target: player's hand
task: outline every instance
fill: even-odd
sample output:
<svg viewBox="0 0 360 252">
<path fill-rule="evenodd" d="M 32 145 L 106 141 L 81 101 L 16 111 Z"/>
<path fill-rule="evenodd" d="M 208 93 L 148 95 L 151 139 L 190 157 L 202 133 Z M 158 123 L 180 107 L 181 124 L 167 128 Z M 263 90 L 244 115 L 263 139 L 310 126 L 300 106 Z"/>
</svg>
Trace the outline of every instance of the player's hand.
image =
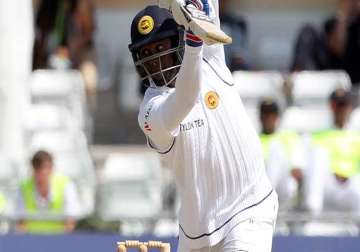
<svg viewBox="0 0 360 252">
<path fill-rule="evenodd" d="M 208 22 L 212 23 L 215 19 L 210 17 L 210 8 L 208 2 L 208 0 L 172 0 L 171 4 L 170 9 L 176 22 L 180 25 L 182 25 L 187 29 L 189 29 L 190 23 L 192 19 L 202 20 Z"/>
<path fill-rule="evenodd" d="M 191 37 L 195 36 L 204 42 L 208 45 L 219 43 L 227 44 L 231 42 L 231 38 L 222 31 L 214 22 L 216 17 L 214 13 L 213 8 L 210 4 L 209 0 L 159 0 L 159 5 L 169 8 L 175 20 L 179 25 L 184 26 L 186 31 L 191 31 L 192 33 Z"/>
<path fill-rule="evenodd" d="M 210 8 L 208 0 L 185 0 L 186 7 L 187 6 L 191 6 L 196 7 L 196 9 L 202 12 L 210 19 Z M 212 18 L 211 21 L 213 21 Z"/>
<path fill-rule="evenodd" d="M 194 46 L 198 46 L 204 41 L 208 46 L 217 42 L 213 41 L 206 36 L 206 31 L 203 30 L 202 27 L 199 27 L 198 22 L 201 21 L 205 23 L 213 23 L 213 19 L 209 15 L 209 8 L 207 0 L 173 0 L 172 4 L 170 9 L 175 20 L 178 24 L 184 26 L 186 31 L 188 31 L 185 38 L 188 45 Z"/>
<path fill-rule="evenodd" d="M 184 39 L 189 46 L 198 47 L 196 46 L 201 46 L 203 43 L 202 39 L 195 35 L 190 29 L 188 24 L 189 22 L 184 14 L 183 10 L 180 9 L 185 8 L 189 8 L 189 11 L 198 12 L 198 15 L 204 15 L 206 14 L 202 12 L 203 8 L 203 5 L 201 1 L 195 0 L 158 0 L 158 5 L 160 8 L 164 8 L 169 10 L 171 11 L 176 22 L 180 25 L 184 26 L 186 31 L 184 35 Z M 174 9 L 175 11 L 172 10 Z"/>
</svg>

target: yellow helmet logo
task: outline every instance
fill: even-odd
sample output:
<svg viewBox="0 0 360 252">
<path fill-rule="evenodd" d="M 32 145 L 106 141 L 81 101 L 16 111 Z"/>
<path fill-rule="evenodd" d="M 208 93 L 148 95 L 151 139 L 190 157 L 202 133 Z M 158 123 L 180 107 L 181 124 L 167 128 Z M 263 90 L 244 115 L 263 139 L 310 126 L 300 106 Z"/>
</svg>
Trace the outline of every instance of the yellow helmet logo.
<svg viewBox="0 0 360 252">
<path fill-rule="evenodd" d="M 140 34 L 145 35 L 150 33 L 154 28 L 154 21 L 152 17 L 150 16 L 143 16 L 139 21 L 138 26 L 138 30 Z"/>
<path fill-rule="evenodd" d="M 219 102 L 219 96 L 216 92 L 212 91 L 210 91 L 206 93 L 205 98 L 205 102 L 206 106 L 210 109 L 214 109 L 218 106 Z"/>
</svg>

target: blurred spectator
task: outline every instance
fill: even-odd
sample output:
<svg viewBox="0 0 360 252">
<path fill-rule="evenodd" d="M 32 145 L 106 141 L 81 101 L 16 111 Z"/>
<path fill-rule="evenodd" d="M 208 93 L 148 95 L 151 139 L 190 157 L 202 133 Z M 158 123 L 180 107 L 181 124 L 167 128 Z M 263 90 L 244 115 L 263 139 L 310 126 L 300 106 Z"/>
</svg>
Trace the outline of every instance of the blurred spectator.
<svg viewBox="0 0 360 252">
<path fill-rule="evenodd" d="M 286 131 L 277 131 L 277 126 L 280 119 L 280 110 L 278 104 L 272 98 L 268 98 L 261 101 L 259 108 L 260 112 L 260 119 L 262 127 L 262 131 L 260 135 L 260 139 L 262 144 L 266 165 L 268 175 L 279 196 L 280 208 L 291 208 L 297 206 L 303 181 L 303 169 L 304 165 L 300 164 L 301 157 L 303 157 L 300 153 L 301 141 L 300 137 L 296 132 Z"/>
<path fill-rule="evenodd" d="M 344 68 L 348 73 L 354 85 L 359 86 L 360 84 L 360 73 L 359 69 L 360 63 L 360 42 L 359 44 L 360 36 L 360 0 L 339 0 L 338 9 L 336 15 L 328 20 L 327 22 L 334 22 L 334 27 L 331 27 L 334 35 L 331 42 L 335 52 L 342 58 L 344 59 Z"/>
<path fill-rule="evenodd" d="M 31 161 L 33 169 L 32 177 L 22 182 L 19 191 L 16 208 L 17 216 L 19 220 L 16 227 L 18 232 L 33 233 L 61 233 L 74 231 L 75 223 L 75 217 L 79 215 L 79 203 L 75 187 L 67 177 L 53 172 L 53 158 L 50 153 L 43 151 L 37 151 L 34 155 Z"/>
<path fill-rule="evenodd" d="M 346 70 L 350 76 L 353 85 L 357 87 L 360 83 L 360 73 L 359 69 L 360 63 L 360 46 L 359 42 L 360 36 L 360 0 L 338 0 L 338 7 L 336 15 L 326 20 L 324 23 L 322 31 L 319 34 L 316 29 L 310 25 L 303 27 L 299 33 L 296 44 L 295 43 L 293 62 L 291 68 L 292 71 L 310 70 L 320 70 L 339 69 Z"/>
<path fill-rule="evenodd" d="M 233 14 L 229 12 L 228 0 L 220 0 L 219 3 L 220 19 L 222 28 L 227 34 L 233 38 L 233 43 L 224 47 L 225 55 L 226 62 L 231 72 L 238 70 L 248 70 L 251 68 L 250 55 L 247 44 L 248 34 L 247 24 L 245 20 L 241 17 Z"/>
<path fill-rule="evenodd" d="M 351 113 L 353 109 L 352 102 L 352 98 L 350 92 L 340 88 L 334 90 L 330 96 L 329 99 L 330 107 L 333 117 L 333 128 L 341 130 L 341 129 L 345 129 L 348 125 L 349 120 Z"/>
<path fill-rule="evenodd" d="M 314 213 L 320 213 L 323 211 L 337 211 L 335 210 L 352 211 L 360 215 L 360 132 L 347 130 L 347 124 L 352 108 L 351 97 L 350 92 L 342 89 L 337 89 L 331 95 L 329 101 L 333 116 L 333 122 L 334 124 L 332 128 L 317 132 L 312 134 L 311 139 L 312 145 L 307 176 L 306 195 L 306 205 L 308 209 Z"/>
<path fill-rule="evenodd" d="M 294 48 L 293 57 L 293 61 L 291 67 L 291 71 L 312 70 L 317 70 L 320 68 L 319 65 L 318 52 L 320 45 L 320 40 L 319 35 L 316 29 L 311 25 L 306 25 L 302 27 L 298 34 Z"/>
<path fill-rule="evenodd" d="M 62 69 L 72 68 L 80 70 L 83 74 L 86 86 L 86 90 L 90 99 L 95 99 L 94 95 L 96 91 L 97 72 L 95 64 L 95 57 L 93 35 L 95 29 L 94 10 L 92 0 L 40 0 L 35 22 L 36 28 L 33 61 L 33 69 L 53 68 Z M 95 100 L 89 102 L 95 103 Z"/>
<path fill-rule="evenodd" d="M 317 30 L 311 25 L 305 25 L 300 31 L 297 38 L 294 50 L 294 57 L 293 62 L 291 67 L 291 71 L 314 70 L 322 70 L 341 69 L 343 68 L 342 59 L 335 53 L 334 49 L 331 45 L 333 34 L 333 29 L 331 28 L 334 24 L 328 21 L 324 26 L 324 32 L 319 34 Z"/>
</svg>

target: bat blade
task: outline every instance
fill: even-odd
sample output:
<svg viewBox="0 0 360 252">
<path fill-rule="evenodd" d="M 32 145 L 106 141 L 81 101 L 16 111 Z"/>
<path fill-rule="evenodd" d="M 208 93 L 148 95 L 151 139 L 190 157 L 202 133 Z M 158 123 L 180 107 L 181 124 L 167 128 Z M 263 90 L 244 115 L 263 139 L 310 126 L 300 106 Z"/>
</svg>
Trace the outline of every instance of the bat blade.
<svg viewBox="0 0 360 252">
<path fill-rule="evenodd" d="M 196 35 L 203 39 L 206 44 L 216 44 L 214 43 L 231 44 L 232 42 L 232 38 L 222 31 L 218 26 L 213 23 L 194 18 L 193 18 L 189 24 L 189 25 L 191 29 L 194 33 Z"/>
</svg>

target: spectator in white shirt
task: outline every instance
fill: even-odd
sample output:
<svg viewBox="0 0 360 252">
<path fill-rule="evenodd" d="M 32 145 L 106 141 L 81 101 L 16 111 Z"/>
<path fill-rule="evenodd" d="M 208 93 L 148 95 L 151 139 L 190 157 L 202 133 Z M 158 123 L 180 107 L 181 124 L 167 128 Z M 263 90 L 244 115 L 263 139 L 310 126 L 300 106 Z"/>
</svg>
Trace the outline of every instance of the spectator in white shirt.
<svg viewBox="0 0 360 252">
<path fill-rule="evenodd" d="M 260 134 L 260 138 L 265 159 L 267 173 L 271 181 L 279 196 L 279 205 L 282 210 L 295 207 L 299 205 L 300 196 L 303 180 L 303 169 L 305 166 L 301 159 L 304 157 L 302 149 L 302 138 L 297 132 L 291 131 L 278 131 L 277 127 L 280 120 L 280 109 L 276 101 L 271 98 L 266 98 L 261 101 L 259 105 L 260 123 L 261 121 L 262 130 Z"/>
</svg>

